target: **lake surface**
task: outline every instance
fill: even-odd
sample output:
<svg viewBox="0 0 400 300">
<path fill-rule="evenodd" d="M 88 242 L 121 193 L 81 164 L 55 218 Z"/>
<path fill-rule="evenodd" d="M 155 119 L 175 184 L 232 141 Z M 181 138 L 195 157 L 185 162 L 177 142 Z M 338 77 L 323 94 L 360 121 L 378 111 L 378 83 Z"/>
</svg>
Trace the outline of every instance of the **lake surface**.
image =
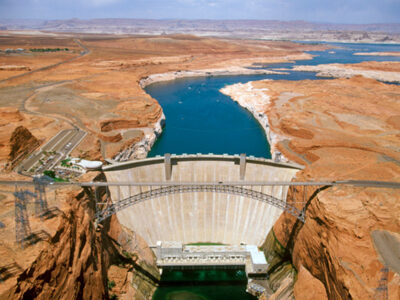
<svg viewBox="0 0 400 300">
<path fill-rule="evenodd" d="M 297 72 L 289 71 L 288 75 L 268 75 L 232 76 L 180 79 L 175 81 L 151 84 L 145 91 L 158 101 L 162 107 L 166 118 L 166 125 L 161 136 L 156 142 L 149 154 L 150 157 L 167 153 L 180 154 L 212 153 L 217 154 L 237 154 L 244 153 L 258 157 L 270 158 L 270 148 L 263 129 L 248 111 L 218 91 L 223 87 L 232 84 L 265 79 L 280 80 L 278 79 L 291 80 L 318 79 L 313 72 Z M 331 63 L 355 63 L 372 60 L 383 61 L 400 61 L 400 57 L 364 56 L 354 56 L 354 52 L 369 52 L 400 51 L 400 45 L 354 44 L 328 43 L 337 48 L 324 51 L 316 51 L 308 52 L 316 56 L 311 60 L 298 61 L 296 65 L 311 65 Z M 269 65 L 270 68 L 290 68 L 295 64 L 289 63 Z"/>
<path fill-rule="evenodd" d="M 270 150 L 268 142 L 262 128 L 249 112 L 228 97 L 220 93 L 219 89 L 227 85 L 265 79 L 288 80 L 321 79 L 311 72 L 297 72 L 289 71 L 288 75 L 267 75 L 233 76 L 181 79 L 169 82 L 152 84 L 146 88 L 147 92 L 161 104 L 166 118 L 166 125 L 161 136 L 154 145 L 148 156 L 164 155 L 165 153 L 182 154 L 209 153 L 220 154 L 237 154 L 244 153 L 258 157 L 270 158 Z M 222 271 L 217 269 L 213 272 L 202 270 L 192 271 L 193 273 L 172 270 L 163 273 L 161 285 L 154 294 L 153 300 L 244 300 L 257 299 L 245 292 L 246 281 L 237 278 L 237 271 L 228 270 Z M 296 65 L 313 65 L 331 63 L 356 63 L 373 60 L 378 61 L 400 61 L 400 57 L 364 56 L 354 56 L 353 52 L 377 52 L 400 51 L 400 45 L 354 44 L 328 43 L 337 48 L 324 51 L 314 51 L 309 53 L 316 55 L 312 60 L 298 61 Z M 288 63 L 270 65 L 269 68 L 290 68 L 296 64 Z M 253 66 L 258 68 L 266 66 Z"/>
</svg>

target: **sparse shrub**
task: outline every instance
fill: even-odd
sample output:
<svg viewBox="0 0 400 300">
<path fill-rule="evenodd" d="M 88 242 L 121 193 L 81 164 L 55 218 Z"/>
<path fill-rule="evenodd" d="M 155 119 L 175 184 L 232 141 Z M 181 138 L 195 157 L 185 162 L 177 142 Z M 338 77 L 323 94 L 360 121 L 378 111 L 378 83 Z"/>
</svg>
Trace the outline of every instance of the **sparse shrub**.
<svg viewBox="0 0 400 300">
<path fill-rule="evenodd" d="M 55 172 L 52 170 L 45 170 L 43 173 L 43 174 L 52 178 L 56 178 Z"/>
<path fill-rule="evenodd" d="M 110 297 L 111 300 L 118 300 L 118 296 L 116 294 L 112 294 Z"/>
<path fill-rule="evenodd" d="M 112 287 L 113 289 L 116 285 L 114 281 L 112 280 L 113 281 L 108 281 L 108 289 L 111 290 L 112 290 Z"/>
<path fill-rule="evenodd" d="M 132 254 L 124 250 L 123 249 L 122 253 L 126 258 L 131 259 L 132 259 Z"/>
</svg>

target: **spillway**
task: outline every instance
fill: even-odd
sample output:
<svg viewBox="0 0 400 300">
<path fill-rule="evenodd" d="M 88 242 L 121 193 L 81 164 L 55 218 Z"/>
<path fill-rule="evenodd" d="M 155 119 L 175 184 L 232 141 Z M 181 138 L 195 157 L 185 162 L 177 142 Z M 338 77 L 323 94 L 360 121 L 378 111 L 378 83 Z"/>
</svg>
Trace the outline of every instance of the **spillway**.
<svg viewBox="0 0 400 300">
<path fill-rule="evenodd" d="M 178 241 L 183 243 L 210 242 L 236 245 L 243 243 L 260 246 L 275 222 L 283 210 L 264 202 L 259 201 L 240 195 L 210 192 L 192 192 L 171 194 L 157 197 L 138 203 L 117 212 L 117 216 L 121 224 L 141 235 L 151 245 L 155 245 L 159 241 Z M 158 157 L 141 160 L 115 164 L 103 168 L 108 182 L 197 182 L 235 182 L 265 181 L 290 181 L 301 167 L 297 165 L 276 162 L 266 159 L 247 157 L 244 161 L 237 155 L 181 155 L 171 157 L 167 164 L 164 157 Z M 136 186 L 110 187 L 111 198 L 114 203 L 120 199 L 124 199 L 147 190 Z M 285 201 L 288 187 L 283 186 L 254 186 L 252 189 Z"/>
</svg>

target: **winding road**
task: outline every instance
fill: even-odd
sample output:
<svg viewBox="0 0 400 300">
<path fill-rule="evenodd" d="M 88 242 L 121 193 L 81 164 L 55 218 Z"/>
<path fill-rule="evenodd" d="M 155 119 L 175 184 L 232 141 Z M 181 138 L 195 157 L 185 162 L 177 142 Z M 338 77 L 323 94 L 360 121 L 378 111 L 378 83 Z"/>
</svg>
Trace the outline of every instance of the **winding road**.
<svg viewBox="0 0 400 300">
<path fill-rule="evenodd" d="M 9 77 L 5 79 L 0 80 L 0 83 L 2 83 L 10 80 L 19 78 L 39 72 L 51 69 L 60 65 L 71 62 L 88 54 L 91 52 L 80 40 L 76 39 L 74 39 L 75 44 L 76 43 L 83 49 L 78 56 L 53 64 L 46 66 L 21 74 Z"/>
</svg>

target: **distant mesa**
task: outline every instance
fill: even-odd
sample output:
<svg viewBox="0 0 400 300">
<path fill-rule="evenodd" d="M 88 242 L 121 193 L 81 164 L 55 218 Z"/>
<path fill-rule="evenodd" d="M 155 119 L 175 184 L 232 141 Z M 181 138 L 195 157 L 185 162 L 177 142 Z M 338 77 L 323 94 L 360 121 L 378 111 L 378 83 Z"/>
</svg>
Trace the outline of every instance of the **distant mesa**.
<svg viewBox="0 0 400 300">
<path fill-rule="evenodd" d="M 359 52 L 353 53 L 353 55 L 362 56 L 400 56 L 400 51 L 395 51 L 393 52 Z"/>
</svg>

